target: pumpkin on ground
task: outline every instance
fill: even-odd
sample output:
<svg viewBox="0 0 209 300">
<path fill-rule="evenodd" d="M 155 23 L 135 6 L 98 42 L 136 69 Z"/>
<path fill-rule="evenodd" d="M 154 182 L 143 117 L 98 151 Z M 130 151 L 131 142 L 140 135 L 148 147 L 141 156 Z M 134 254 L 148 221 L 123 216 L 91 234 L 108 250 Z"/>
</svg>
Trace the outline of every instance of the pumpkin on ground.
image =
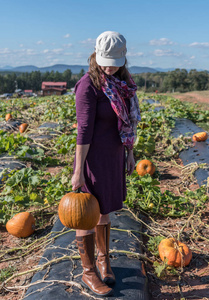
<svg viewBox="0 0 209 300">
<path fill-rule="evenodd" d="M 63 196 L 59 204 L 58 213 L 61 223 L 65 226 L 69 228 L 86 230 L 90 230 L 96 226 L 99 220 L 100 214 L 100 209 L 99 204 L 96 198 L 92 194 L 86 193 L 70 192 Z"/>
<path fill-rule="evenodd" d="M 208 138 L 208 136 L 206 132 L 199 132 L 195 134 L 194 134 L 192 138 L 194 142 L 195 141 L 199 141 L 197 142 L 204 141 Z"/>
<path fill-rule="evenodd" d="M 28 124 L 26 123 L 24 123 L 20 125 L 19 128 L 20 133 L 24 133 L 28 126 Z"/>
<path fill-rule="evenodd" d="M 160 243 L 158 247 L 160 257 L 163 262 L 166 258 L 167 259 L 167 263 L 169 266 L 180 267 L 187 266 L 190 262 L 192 258 L 192 253 L 188 246 L 185 244 L 172 238 L 167 238 L 169 239 L 163 239 Z"/>
<path fill-rule="evenodd" d="M 6 113 L 5 120 L 7 121 L 13 118 L 12 117 L 12 116 L 9 112 L 7 115 Z"/>
<path fill-rule="evenodd" d="M 150 161 L 146 159 L 140 161 L 139 162 L 136 167 L 136 169 L 137 173 L 141 176 L 143 176 L 148 173 L 148 174 L 153 175 L 155 171 L 155 165 Z"/>
<path fill-rule="evenodd" d="M 27 237 L 34 233 L 35 229 L 35 219 L 31 213 L 27 212 L 22 212 L 13 216 L 13 218 L 9 220 L 6 224 L 6 228 L 8 232 L 14 236 L 19 237 Z"/>
</svg>

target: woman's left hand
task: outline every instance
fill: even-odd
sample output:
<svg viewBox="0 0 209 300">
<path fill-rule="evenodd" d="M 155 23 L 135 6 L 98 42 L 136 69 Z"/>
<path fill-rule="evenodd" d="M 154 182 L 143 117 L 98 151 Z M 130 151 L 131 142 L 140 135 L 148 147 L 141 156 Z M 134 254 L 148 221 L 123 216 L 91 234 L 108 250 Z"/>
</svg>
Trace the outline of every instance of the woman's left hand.
<svg viewBox="0 0 209 300">
<path fill-rule="evenodd" d="M 130 175 L 132 174 L 135 168 L 135 161 L 133 153 L 133 150 L 129 150 L 127 156 L 127 174 Z"/>
</svg>

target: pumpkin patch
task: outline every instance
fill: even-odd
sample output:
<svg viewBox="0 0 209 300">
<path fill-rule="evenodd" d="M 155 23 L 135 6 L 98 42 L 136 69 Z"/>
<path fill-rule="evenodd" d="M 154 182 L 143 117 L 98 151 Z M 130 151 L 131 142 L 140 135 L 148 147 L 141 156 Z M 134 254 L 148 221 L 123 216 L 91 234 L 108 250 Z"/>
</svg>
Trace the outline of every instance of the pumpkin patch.
<svg viewBox="0 0 209 300">
<path fill-rule="evenodd" d="M 13 170 L 10 174 L 2 173 L 2 182 L 0 200 L 0 216 L 2 232 L 2 260 L 12 259 L 12 263 L 17 268 L 12 272 L 30 271 L 34 266 L 34 271 L 42 254 L 51 242 L 54 248 L 54 242 L 61 234 L 65 239 L 65 233 L 74 236 L 75 231 L 67 228 L 87 230 L 94 227 L 98 221 L 100 211 L 97 202 L 88 209 L 86 202 L 80 199 L 88 193 L 74 193 L 73 205 L 69 199 L 63 200 L 66 191 L 71 189 L 70 179 L 73 173 L 73 161 L 75 153 L 77 132 L 76 127 L 75 102 L 75 95 L 36 97 L 36 107 L 33 98 L 25 98 L 2 101 L 2 124 L 7 128 L 7 132 L 1 132 L 1 155 L 11 155 L 11 159 L 7 157 L 8 165 L 13 158 L 20 162 L 21 169 Z M 165 278 L 168 283 L 167 291 L 169 287 L 169 280 L 177 280 L 183 282 L 183 277 L 188 275 L 189 281 L 194 269 L 200 274 L 208 271 L 208 265 L 205 269 L 208 250 L 207 216 L 208 198 L 205 187 L 196 188 L 192 171 L 197 169 L 198 165 L 190 164 L 183 167 L 177 154 L 183 149 L 192 145 L 190 136 L 173 138 L 170 133 L 170 125 L 174 125 L 174 119 L 180 117 L 184 118 L 188 108 L 166 96 L 166 109 L 162 111 L 156 111 L 142 101 L 142 97 L 138 93 L 143 123 L 139 123 L 137 130 L 137 139 L 133 150 L 137 171 L 126 177 L 127 191 L 125 204 L 143 225 L 142 238 L 145 238 L 144 258 L 153 280 L 162 283 Z M 15 238 L 11 235 L 22 237 L 16 224 L 11 226 L 10 218 L 14 214 L 27 210 L 33 211 L 36 217 L 36 231 L 34 232 L 35 223 L 32 223 L 32 230 L 24 236 L 33 233 L 32 237 L 26 240 Z M 190 254 L 181 244 L 176 241 L 172 250 L 173 254 L 162 254 L 160 259 L 158 248 L 162 237 L 179 236 L 181 242 L 192 248 L 194 259 L 187 265 Z M 132 227 L 121 226 L 115 227 L 112 222 L 111 235 L 123 233 L 128 235 L 132 231 Z M 56 232 L 49 232 L 57 220 L 57 212 L 63 225 L 69 227 L 64 229 L 58 221 L 61 230 Z M 19 126 L 28 120 L 27 134 L 21 134 Z M 5 122 L 5 112 L 11 112 L 14 122 Z M 3 286 L 6 288 L 15 284 L 13 278 Z M 145 162 L 143 173 L 137 165 L 140 161 Z M 135 249 L 130 245 L 129 253 L 137 256 Z M 114 258 L 116 249 L 112 243 L 111 254 Z M 118 220 L 123 213 L 116 212 L 115 216 Z M 207 143 L 198 143 L 196 147 L 207 146 Z M 182 270 L 178 266 L 180 261 L 180 266 L 189 266 Z M 29 261 L 27 267 L 20 265 Z M 115 239 L 114 243 L 120 243 L 120 239 Z M 160 101 L 162 96 L 155 95 Z M 9 231 L 5 231 L 6 222 Z M 175 289 L 176 297 L 180 296 Z M 208 115 L 205 110 L 202 115 Z M 205 132 L 209 129 L 202 127 Z M 117 188 L 112 182 L 113 189 Z M 172 263 L 168 268 L 167 262 Z M 104 186 L 107 179 L 104 177 Z M 49 135 L 51 139 L 44 138 Z M 155 167 L 150 170 L 148 166 Z M 0 266 L 3 268 L 4 260 Z M 182 285 L 182 289 L 188 287 Z"/>
</svg>

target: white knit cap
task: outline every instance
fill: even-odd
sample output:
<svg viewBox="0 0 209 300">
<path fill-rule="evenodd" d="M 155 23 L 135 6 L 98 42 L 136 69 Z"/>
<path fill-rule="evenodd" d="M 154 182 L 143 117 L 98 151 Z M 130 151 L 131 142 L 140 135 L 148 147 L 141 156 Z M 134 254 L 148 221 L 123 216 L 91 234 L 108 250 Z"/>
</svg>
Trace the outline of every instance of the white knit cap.
<svg viewBox="0 0 209 300">
<path fill-rule="evenodd" d="M 126 45 L 126 41 L 124 37 L 124 36 L 117 32 L 111 31 L 106 31 L 99 35 L 97 39 L 96 40 L 96 45 L 95 49 L 96 55 L 96 61 L 99 66 L 113 66 L 120 67 L 124 65 L 125 63 L 125 56 L 127 52 Z"/>
</svg>

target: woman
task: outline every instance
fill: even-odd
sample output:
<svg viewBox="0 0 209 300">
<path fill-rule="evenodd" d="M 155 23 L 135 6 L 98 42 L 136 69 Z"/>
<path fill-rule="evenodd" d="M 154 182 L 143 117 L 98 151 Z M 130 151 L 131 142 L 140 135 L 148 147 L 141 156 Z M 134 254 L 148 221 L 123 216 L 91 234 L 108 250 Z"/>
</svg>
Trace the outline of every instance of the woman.
<svg viewBox="0 0 209 300">
<path fill-rule="evenodd" d="M 75 190 L 82 186 L 82 192 L 87 192 L 92 194 L 98 199 L 101 213 L 99 222 L 95 229 L 86 231 L 82 230 L 76 230 L 76 237 L 83 268 L 83 274 L 82 281 L 84 285 L 90 289 L 97 295 L 106 296 L 112 294 L 112 289 L 107 285 L 115 283 L 115 277 L 110 266 L 109 255 L 110 219 L 108 213 L 121 209 L 126 196 L 125 162 L 128 176 L 132 173 L 135 167 L 135 163 L 133 153 L 133 146 L 136 136 L 136 128 L 137 124 L 140 119 L 140 113 L 138 105 L 138 100 L 136 96 L 136 86 L 126 68 L 126 40 L 121 34 L 111 31 L 106 31 L 97 38 L 96 43 L 95 52 L 89 57 L 89 72 L 83 76 L 75 86 L 76 100 L 76 110 L 78 126 L 78 130 L 74 174 L 72 178 L 72 189 Z M 97 258 L 96 263 L 94 257 L 95 239 L 97 248 Z M 125 149 L 127 149 L 127 155 L 125 155 Z"/>
</svg>

